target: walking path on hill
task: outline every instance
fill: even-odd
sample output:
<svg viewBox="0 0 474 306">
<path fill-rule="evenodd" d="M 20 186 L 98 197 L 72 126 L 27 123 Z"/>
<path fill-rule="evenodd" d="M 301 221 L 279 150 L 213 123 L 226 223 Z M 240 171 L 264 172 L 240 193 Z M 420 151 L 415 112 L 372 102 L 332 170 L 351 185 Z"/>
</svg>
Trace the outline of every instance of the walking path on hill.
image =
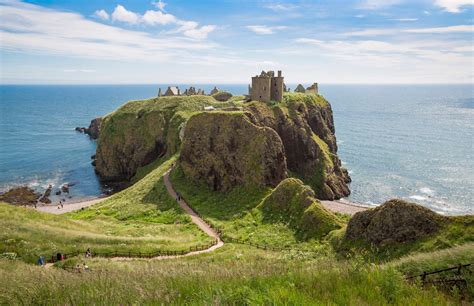
<svg viewBox="0 0 474 306">
<path fill-rule="evenodd" d="M 196 224 L 201 230 L 211 237 L 217 239 L 218 243 L 214 246 L 206 250 L 197 252 L 206 252 L 207 250 L 212 251 L 213 247 L 217 248 L 222 246 L 224 244 L 220 237 L 218 233 L 206 223 L 203 219 L 198 216 L 194 210 L 181 198 L 178 202 L 180 206 L 186 213 L 190 215 L 192 222 Z M 172 186 L 171 182 L 169 180 L 169 174 L 171 171 L 171 169 L 164 174 L 163 178 L 165 186 L 167 190 L 171 197 L 177 200 L 177 195 L 175 191 Z"/>
<path fill-rule="evenodd" d="M 178 200 L 178 197 L 169 180 L 169 174 L 172 169 L 169 169 L 163 176 L 163 180 L 166 188 L 171 197 L 177 200 L 180 206 L 191 218 L 192 222 L 208 235 L 216 240 L 215 244 L 208 248 L 203 250 L 192 251 L 182 255 L 175 255 L 157 256 L 145 259 L 148 260 L 160 260 L 178 258 L 191 256 L 211 252 L 223 246 L 224 243 L 217 232 L 212 228 L 201 218 L 191 208 L 182 198 Z M 72 211 L 98 203 L 105 199 L 97 199 L 91 201 L 65 205 L 64 207 L 77 204 L 78 205 L 72 207 L 68 211 Z M 121 257 L 109 257 L 109 259 L 117 261 L 130 260 L 135 260 L 135 257 Z M 67 211 L 58 212 L 56 210 L 60 211 L 63 209 L 57 209 L 55 205 L 54 209 L 42 210 L 43 211 L 57 214 L 66 212 Z M 53 262 L 45 264 L 45 268 L 49 268 L 53 266 Z M 54 208 L 51 206 L 49 207 L 40 207 L 43 208 Z"/>
</svg>

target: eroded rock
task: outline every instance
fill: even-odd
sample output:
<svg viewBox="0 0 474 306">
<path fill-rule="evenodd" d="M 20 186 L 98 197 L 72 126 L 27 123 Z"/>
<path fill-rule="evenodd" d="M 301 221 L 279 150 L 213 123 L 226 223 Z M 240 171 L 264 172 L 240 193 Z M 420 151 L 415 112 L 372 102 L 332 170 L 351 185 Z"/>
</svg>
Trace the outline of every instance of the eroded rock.
<svg viewBox="0 0 474 306">
<path fill-rule="evenodd" d="M 427 236 L 434 234 L 439 231 L 443 223 L 447 218 L 417 204 L 407 202 L 402 200 L 395 199 L 386 202 L 379 207 L 356 213 L 350 220 L 348 224 L 344 239 L 347 240 L 364 240 L 376 245 L 384 245 L 414 241 Z"/>
<path fill-rule="evenodd" d="M 217 112 L 213 113 L 201 113 L 193 116 L 187 121 L 180 159 L 181 166 L 186 177 L 197 182 L 204 182 L 214 190 L 225 191 L 237 186 L 248 185 L 275 186 L 287 176 L 287 171 L 283 145 L 279 136 L 273 129 L 256 126 L 241 112 Z"/>
<path fill-rule="evenodd" d="M 15 205 L 35 205 L 35 204 L 41 195 L 37 193 L 32 189 L 28 187 L 24 186 L 25 187 L 16 187 L 11 189 L 4 193 L 0 194 L 0 201 Z"/>
</svg>

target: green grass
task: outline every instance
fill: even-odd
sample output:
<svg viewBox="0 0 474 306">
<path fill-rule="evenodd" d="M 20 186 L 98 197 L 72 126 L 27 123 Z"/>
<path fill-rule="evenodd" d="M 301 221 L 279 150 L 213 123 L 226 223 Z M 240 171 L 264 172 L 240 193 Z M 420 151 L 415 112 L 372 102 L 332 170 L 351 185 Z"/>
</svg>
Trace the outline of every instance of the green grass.
<svg viewBox="0 0 474 306">
<path fill-rule="evenodd" d="M 228 192 L 214 192 L 206 184 L 195 184 L 186 179 L 181 169 L 177 167 L 170 175 L 170 180 L 174 187 L 195 210 L 200 213 L 203 218 L 222 231 L 226 237 L 238 239 L 247 243 L 266 245 L 276 247 L 291 247 L 319 252 L 327 252 L 329 247 L 317 239 L 310 239 L 303 232 L 298 230 L 288 222 L 289 218 L 272 218 L 267 210 L 262 208 L 262 202 L 273 191 L 269 187 L 237 187 Z"/>
<path fill-rule="evenodd" d="M 381 247 L 377 247 L 361 240 L 357 241 L 344 241 L 345 227 L 330 234 L 329 240 L 335 249 L 341 254 L 345 256 L 352 256 L 356 254 L 364 253 L 367 261 L 380 262 L 388 261 L 399 258 L 408 254 L 428 252 L 445 249 L 469 243 L 474 242 L 474 216 L 470 215 L 462 216 L 450 217 L 444 224 L 438 233 L 413 242 L 401 243 Z"/>
<path fill-rule="evenodd" d="M 48 257 L 57 252 L 66 253 L 72 252 L 77 250 L 84 251 L 89 248 L 96 252 L 128 251 L 143 252 L 151 252 L 157 250 L 186 250 L 190 247 L 209 243 L 211 239 L 192 223 L 187 215 L 183 213 L 175 201 L 167 194 L 161 177 L 175 159 L 175 157 L 164 162 L 136 184 L 104 201 L 86 209 L 63 215 L 53 215 L 36 211 L 32 209 L 17 207 L 6 204 L 0 204 L 0 225 L 2 229 L 0 233 L 0 253 L 16 252 L 24 261 L 33 262 L 41 255 Z"/>
<path fill-rule="evenodd" d="M 406 283 L 401 274 L 391 267 L 377 267 L 354 261 L 338 261 L 328 258 L 294 260 L 281 253 L 266 252 L 238 245 L 227 245 L 214 253 L 201 256 L 164 261 L 149 261 L 143 260 L 119 262 L 98 259 L 86 260 L 92 272 L 77 274 L 58 269 L 45 269 L 15 261 L 0 260 L 0 279 L 2 283 L 0 298 L 0 304 L 54 305 L 75 304 L 137 304 L 208 305 L 213 304 L 236 305 L 260 305 L 264 304 L 289 305 L 434 305 L 455 305 L 458 301 L 447 297 L 433 289 L 424 290 Z"/>
</svg>

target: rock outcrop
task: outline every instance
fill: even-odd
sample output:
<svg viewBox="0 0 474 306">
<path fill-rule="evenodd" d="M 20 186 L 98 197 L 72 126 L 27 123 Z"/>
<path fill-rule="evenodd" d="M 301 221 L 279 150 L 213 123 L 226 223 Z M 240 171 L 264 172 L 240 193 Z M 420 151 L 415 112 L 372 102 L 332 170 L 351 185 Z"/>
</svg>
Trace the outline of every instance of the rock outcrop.
<svg viewBox="0 0 474 306">
<path fill-rule="evenodd" d="M 33 190 L 27 187 L 17 187 L 11 189 L 4 193 L 0 194 L 0 201 L 15 205 L 33 205 L 37 202 L 41 195 L 37 193 Z"/>
<path fill-rule="evenodd" d="M 286 223 L 295 230 L 297 237 L 304 240 L 316 238 L 317 239 L 321 238 L 333 230 L 341 228 L 343 224 L 336 215 L 324 208 L 319 201 L 314 198 L 314 192 L 309 186 L 305 186 L 302 181 L 294 178 L 289 178 L 282 181 L 262 203 L 261 208 L 266 222 L 281 222 Z"/>
<path fill-rule="evenodd" d="M 346 169 L 342 168 L 341 163 L 337 155 L 337 147 L 331 106 L 322 96 L 299 94 L 286 94 L 282 106 L 273 107 L 264 103 L 256 102 L 251 103 L 244 108 L 252 114 L 251 120 L 258 125 L 270 127 L 278 133 L 285 147 L 285 153 L 289 170 L 308 184 L 315 190 L 317 199 L 328 200 L 338 199 L 349 195 L 350 191 L 347 185 L 351 180 Z"/>
<path fill-rule="evenodd" d="M 231 93 L 224 91 L 219 91 L 211 96 L 219 102 L 224 102 L 229 100 L 233 95 Z"/>
<path fill-rule="evenodd" d="M 243 112 L 215 112 L 213 113 L 202 113 L 192 116 L 188 121 L 186 125 L 180 158 L 180 164 L 186 177 L 196 182 L 204 182 L 214 190 L 225 191 L 237 186 L 252 185 L 275 186 L 287 176 L 287 170 L 283 146 L 277 133 L 271 128 L 257 126 L 251 122 Z"/>
<path fill-rule="evenodd" d="M 350 220 L 348 224 L 344 239 L 347 240 L 363 240 L 376 245 L 386 245 L 415 241 L 421 238 L 434 234 L 439 231 L 443 223 L 447 218 L 436 213 L 422 206 L 400 200 L 391 200 L 378 207 L 361 212 L 356 213 Z"/>
<path fill-rule="evenodd" d="M 42 203 L 49 204 L 51 203 L 51 200 L 49 198 L 51 194 L 52 190 L 52 185 L 49 185 L 45 192 L 44 193 L 39 199 L 38 201 Z"/>
<path fill-rule="evenodd" d="M 100 130 L 102 121 L 102 118 L 99 117 L 92 120 L 88 128 L 82 127 L 76 127 L 75 129 L 76 131 L 81 133 L 88 134 L 91 139 L 96 139 L 98 138 L 100 134 Z"/>
<path fill-rule="evenodd" d="M 148 164 L 157 158 L 164 155 L 170 156 L 178 151 L 181 142 L 179 135 L 184 123 L 192 112 L 200 111 L 206 106 L 218 103 L 214 98 L 207 96 L 182 96 L 178 97 L 165 97 L 129 102 L 114 112 L 106 116 L 102 119 L 95 157 L 96 170 L 102 181 L 110 184 L 116 182 L 128 182 L 135 174 L 138 168 Z"/>
</svg>

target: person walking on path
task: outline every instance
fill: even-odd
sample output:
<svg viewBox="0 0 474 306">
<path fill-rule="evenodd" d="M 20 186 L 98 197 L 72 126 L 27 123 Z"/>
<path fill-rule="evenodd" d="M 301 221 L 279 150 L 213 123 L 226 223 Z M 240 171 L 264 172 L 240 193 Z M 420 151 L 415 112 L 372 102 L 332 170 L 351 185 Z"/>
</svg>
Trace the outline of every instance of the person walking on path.
<svg viewBox="0 0 474 306">
<path fill-rule="evenodd" d="M 92 252 L 91 254 L 90 248 L 88 248 L 85 254 L 86 259 L 87 258 L 92 257 Z"/>
</svg>

